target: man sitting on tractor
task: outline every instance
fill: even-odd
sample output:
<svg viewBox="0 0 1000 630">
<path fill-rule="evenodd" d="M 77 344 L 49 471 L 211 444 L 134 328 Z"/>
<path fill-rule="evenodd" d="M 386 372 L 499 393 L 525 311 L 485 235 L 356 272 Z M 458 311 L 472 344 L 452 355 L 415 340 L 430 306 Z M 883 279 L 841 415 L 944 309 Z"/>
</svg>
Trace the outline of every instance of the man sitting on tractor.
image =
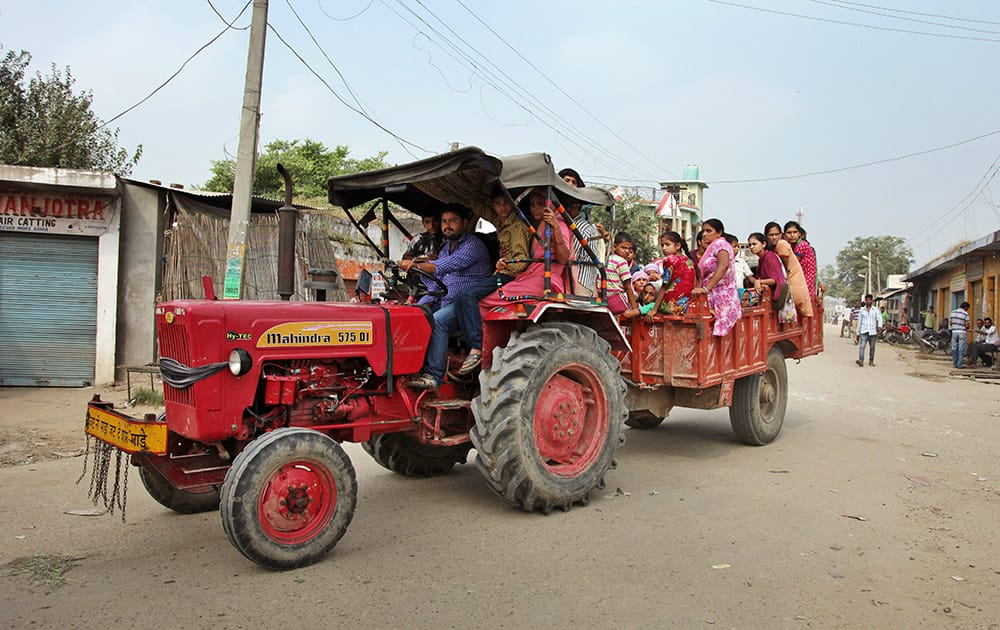
<svg viewBox="0 0 1000 630">
<path fill-rule="evenodd" d="M 398 267 L 405 272 L 415 266 L 424 271 L 435 275 L 447 289 L 447 293 L 441 297 L 424 296 L 419 302 L 431 308 L 434 314 L 434 326 L 427 350 L 422 374 L 410 381 L 409 386 L 421 389 L 437 389 L 444 378 L 449 336 L 460 328 L 459 316 L 454 303 L 454 296 L 490 276 L 491 272 L 489 254 L 483 242 L 468 230 L 470 212 L 460 205 L 450 205 L 442 212 L 441 219 L 442 230 L 445 240 L 436 260 L 420 262 L 413 260 L 402 260 Z"/>
</svg>

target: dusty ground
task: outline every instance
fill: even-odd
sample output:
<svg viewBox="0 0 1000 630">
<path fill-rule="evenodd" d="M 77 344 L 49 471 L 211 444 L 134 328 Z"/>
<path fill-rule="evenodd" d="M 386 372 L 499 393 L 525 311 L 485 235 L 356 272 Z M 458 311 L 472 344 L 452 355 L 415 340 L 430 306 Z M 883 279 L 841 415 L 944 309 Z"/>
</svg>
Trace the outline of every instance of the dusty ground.
<svg viewBox="0 0 1000 630">
<path fill-rule="evenodd" d="M 128 406 L 126 386 L 116 386 L 76 388 L 34 388 L 0 387 L 0 466 L 23 465 L 47 460 L 80 456 L 85 446 L 85 440 L 82 432 L 87 402 L 96 393 L 104 400 L 113 402 L 117 408 L 127 408 L 129 413 L 137 415 L 157 410 L 151 406 Z M 133 396 L 137 387 L 133 381 Z M 148 390 L 148 381 L 144 384 Z"/>
<path fill-rule="evenodd" d="M 0 625 L 19 628 L 31 624 L 69 627 L 163 625 L 165 618 L 178 627 L 277 627 L 288 623 L 338 627 L 737 627 L 741 628 L 864 627 L 1000 628 L 1000 566 L 996 530 L 1000 515 L 1000 388 L 991 381 L 953 378 L 945 358 L 918 359 L 913 352 L 879 345 L 876 368 L 854 366 L 856 348 L 828 326 L 825 354 L 788 367 L 791 392 L 783 435 L 772 445 L 755 449 L 734 442 L 726 413 L 676 409 L 662 426 L 649 432 L 630 430 L 606 490 L 593 493 L 591 505 L 548 516 L 522 514 L 490 493 L 472 465 L 441 478 L 410 480 L 381 469 L 356 446 L 347 447 L 358 473 L 359 507 L 345 538 L 324 562 L 288 573 L 265 572 L 243 559 L 226 541 L 216 513 L 180 517 L 153 503 L 132 475 L 127 525 L 114 516 L 77 516 L 64 513 L 91 507 L 84 488 L 75 485 L 82 458 L 43 459 L 82 447 L 82 407 L 93 391 L 0 389 L 2 447 L 11 461 L 33 461 L 0 469 Z M 124 400 L 124 393 L 107 392 L 108 400 Z"/>
</svg>

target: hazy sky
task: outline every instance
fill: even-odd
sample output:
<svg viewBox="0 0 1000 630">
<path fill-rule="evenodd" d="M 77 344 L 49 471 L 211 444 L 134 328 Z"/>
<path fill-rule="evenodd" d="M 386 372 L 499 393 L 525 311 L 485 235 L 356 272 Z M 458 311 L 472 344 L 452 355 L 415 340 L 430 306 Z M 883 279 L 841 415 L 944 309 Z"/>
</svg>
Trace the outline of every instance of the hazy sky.
<svg viewBox="0 0 1000 630">
<path fill-rule="evenodd" d="M 1000 228 L 1000 177 L 986 184 L 1000 158 L 998 57 L 1000 53 L 1000 3 L 989 0 L 871 0 L 867 3 L 832 0 L 690 0 L 605 2 L 426 0 L 270 0 L 269 23 L 340 96 L 415 147 L 402 144 L 342 104 L 274 34 L 268 32 L 260 140 L 308 138 L 349 147 L 356 158 L 387 150 L 392 163 L 446 151 L 452 141 L 479 146 L 497 156 L 545 150 L 559 167 L 575 166 L 587 181 L 649 186 L 679 176 L 685 164 L 696 164 L 707 182 L 705 217 L 717 216 L 742 239 L 769 220 L 792 220 L 798 207 L 822 264 L 833 263 L 837 252 L 855 236 L 894 235 L 908 239 L 918 267 L 960 240 L 975 239 Z M 93 90 L 97 115 L 108 120 L 149 94 L 199 48 L 226 28 L 206 0 L 33 1 L 0 3 L 0 44 L 33 54 L 32 71 L 69 65 L 80 89 Z M 229 30 L 197 56 L 162 90 L 116 122 L 124 146 L 144 145 L 144 156 L 132 176 L 193 185 L 208 180 L 210 161 L 236 153 L 249 30 Z M 727 184 L 723 181 L 782 177 L 847 167 L 945 146 L 993 132 L 990 136 L 949 149 L 859 169 L 778 181 Z M 232 21 L 247 0 L 213 0 L 216 9 Z M 359 104 L 294 15 L 293 7 L 345 79 Z M 234 25 L 249 25 L 250 6 Z"/>
</svg>

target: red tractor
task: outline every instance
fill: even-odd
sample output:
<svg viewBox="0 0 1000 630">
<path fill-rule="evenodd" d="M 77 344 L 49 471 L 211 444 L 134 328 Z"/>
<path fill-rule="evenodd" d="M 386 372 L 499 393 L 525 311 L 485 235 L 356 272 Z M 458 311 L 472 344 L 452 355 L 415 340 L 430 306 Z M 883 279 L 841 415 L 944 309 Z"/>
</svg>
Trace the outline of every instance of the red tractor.
<svg viewBox="0 0 1000 630">
<path fill-rule="evenodd" d="M 552 294 L 526 299 L 484 320 L 484 363 L 477 379 L 455 375 L 467 352 L 457 338 L 451 341 L 449 375 L 436 391 L 413 390 L 405 383 L 420 371 L 432 329 L 427 312 L 394 289 L 393 298 L 362 303 L 260 301 L 180 300 L 158 305 L 155 311 L 166 414 L 133 419 L 96 398 L 88 406 L 87 433 L 98 440 L 95 468 L 106 470 L 112 454 L 128 453 L 149 493 L 162 505 L 185 514 L 219 508 L 226 537 L 249 559 L 271 569 L 288 569 L 313 563 L 325 556 L 345 533 L 355 510 L 357 487 L 354 469 L 339 442 L 359 442 L 380 465 L 407 476 L 447 473 L 475 447 L 476 463 L 494 492 L 527 511 L 569 510 L 575 502 L 585 503 L 614 463 L 626 414 L 626 386 L 613 351 L 628 352 L 630 346 L 612 314 L 597 300 L 582 301 Z M 391 202 L 425 216 L 449 202 L 469 206 L 500 180 L 513 195 L 538 187 L 594 204 L 611 205 L 610 195 L 598 189 L 575 189 L 562 182 L 543 153 L 500 160 L 472 147 L 393 168 L 330 179 L 330 202 L 349 210 L 367 202 L 383 211 L 382 248 L 372 242 L 391 270 L 387 233 Z M 417 294 L 428 289 L 411 271 L 409 285 Z M 395 287 L 400 274 L 389 273 L 388 284 Z"/>
<path fill-rule="evenodd" d="M 96 398 L 88 406 L 86 432 L 97 441 L 91 492 L 104 498 L 106 507 L 125 504 L 107 486 L 110 461 L 117 458 L 116 481 L 127 453 L 150 494 L 165 507 L 187 513 L 220 509 L 225 535 L 248 559 L 271 569 L 289 569 L 319 561 L 336 545 L 352 519 L 358 492 L 354 469 L 340 442 L 358 442 L 383 467 L 408 476 L 447 473 L 476 449 L 475 463 L 497 495 L 527 511 L 567 510 L 586 501 L 614 464 L 625 422 L 637 429 L 654 429 L 675 406 L 709 409 L 728 407 L 735 434 L 744 442 L 761 446 L 777 438 L 783 424 L 788 391 L 785 361 L 822 352 L 822 300 L 813 304 L 817 316 L 789 324 L 780 323 L 766 294 L 759 306 L 747 307 L 732 332 L 722 338 L 711 335 L 712 315 L 704 298 L 694 299 L 685 315 L 656 315 L 652 324 L 639 319 L 621 324 L 608 310 L 604 296 L 585 298 L 548 292 L 493 309 L 484 319 L 483 362 L 478 378 L 457 375 L 467 352 L 458 338 L 451 341 L 448 376 L 436 391 L 412 389 L 406 382 L 421 370 L 432 327 L 427 312 L 403 294 L 388 248 L 389 202 L 424 216 L 450 202 L 470 206 L 500 181 L 514 197 L 542 187 L 555 199 L 573 198 L 596 206 L 614 203 L 604 190 L 567 186 L 543 153 L 498 159 L 471 147 L 402 166 L 330 179 L 328 196 L 362 229 L 350 210 L 367 203 L 382 210 L 382 247 L 368 239 L 386 262 L 390 298 L 361 303 L 183 300 L 158 305 L 156 314 L 166 415 L 131 418 Z M 406 282 L 417 295 L 429 289 L 419 276 L 411 273 Z"/>
</svg>

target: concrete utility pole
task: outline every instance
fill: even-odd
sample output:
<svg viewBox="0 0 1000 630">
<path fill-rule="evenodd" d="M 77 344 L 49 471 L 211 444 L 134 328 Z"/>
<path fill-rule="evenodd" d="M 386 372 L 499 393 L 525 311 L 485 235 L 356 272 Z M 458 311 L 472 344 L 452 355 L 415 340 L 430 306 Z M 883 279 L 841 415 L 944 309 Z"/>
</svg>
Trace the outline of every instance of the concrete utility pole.
<svg viewBox="0 0 1000 630">
<path fill-rule="evenodd" d="M 242 298 L 246 253 L 246 235 L 251 211 L 252 191 L 255 174 L 260 112 L 260 103 L 267 22 L 268 0 L 254 0 L 243 102 L 241 111 L 240 134 L 237 156 L 233 198 L 231 209 L 223 299 L 238 299 Z"/>
<path fill-rule="evenodd" d="M 866 294 L 871 294 L 871 274 L 872 270 L 871 259 L 871 253 L 870 250 L 865 258 L 868 263 L 868 269 L 866 279 L 866 283 L 867 287 Z"/>
</svg>

